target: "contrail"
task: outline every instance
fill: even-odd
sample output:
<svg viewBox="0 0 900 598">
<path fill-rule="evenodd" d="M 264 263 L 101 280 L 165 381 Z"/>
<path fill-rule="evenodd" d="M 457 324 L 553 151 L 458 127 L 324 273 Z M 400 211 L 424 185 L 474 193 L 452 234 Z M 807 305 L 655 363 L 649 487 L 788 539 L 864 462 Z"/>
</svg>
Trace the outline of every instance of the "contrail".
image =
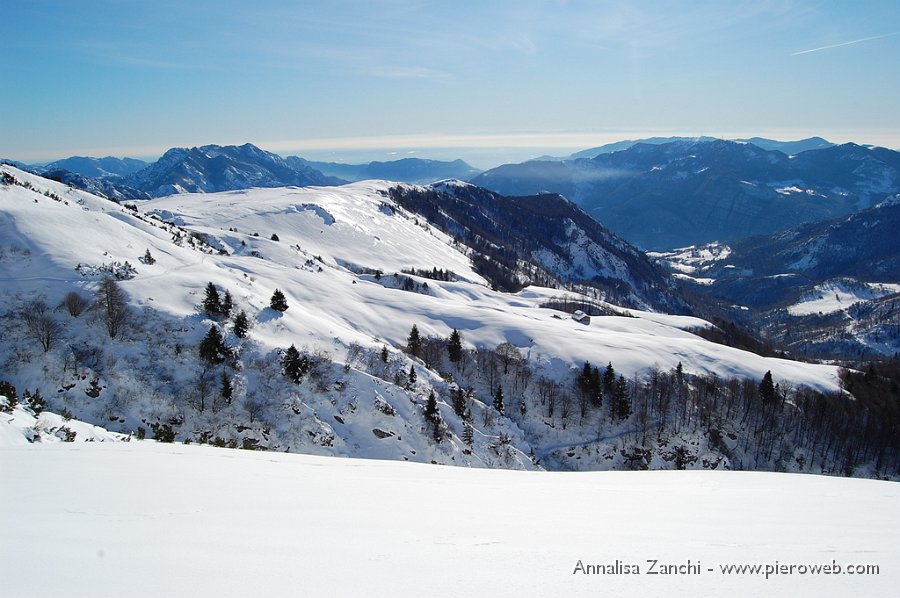
<svg viewBox="0 0 900 598">
<path fill-rule="evenodd" d="M 792 53 L 791 56 L 795 56 L 839 47 L 846 46 L 893 36 L 900 34 L 900 31 L 888 34 L 864 38 L 846 42 L 812 49 L 800 51 Z"/>
</svg>

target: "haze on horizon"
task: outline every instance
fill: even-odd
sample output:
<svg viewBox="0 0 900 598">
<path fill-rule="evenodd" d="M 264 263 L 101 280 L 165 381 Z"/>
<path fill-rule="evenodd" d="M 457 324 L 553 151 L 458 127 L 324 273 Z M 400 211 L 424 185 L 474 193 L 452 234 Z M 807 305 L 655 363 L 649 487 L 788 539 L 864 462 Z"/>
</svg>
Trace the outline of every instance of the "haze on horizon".
<svg viewBox="0 0 900 598">
<path fill-rule="evenodd" d="M 156 157 L 172 146 L 251 143 L 277 153 L 340 161 L 384 160 L 410 156 L 446 159 L 461 157 L 481 168 L 547 154 L 557 155 L 618 140 L 659 135 L 711 135 L 729 138 L 760 136 L 789 140 L 818 135 L 835 142 L 851 141 L 900 148 L 900 79 L 896 75 L 900 53 L 900 3 L 889 1 L 853 3 L 803 1 L 715 2 L 587 2 L 560 0 L 486 3 L 383 0 L 364 3 L 345 1 L 306 4 L 269 0 L 257 3 L 94 0 L 76 3 L 39 0 L 6 6 L 7 27 L 0 42 L 7 67 L 0 103 L 4 117 L 0 156 L 34 163 L 74 155 Z"/>
</svg>

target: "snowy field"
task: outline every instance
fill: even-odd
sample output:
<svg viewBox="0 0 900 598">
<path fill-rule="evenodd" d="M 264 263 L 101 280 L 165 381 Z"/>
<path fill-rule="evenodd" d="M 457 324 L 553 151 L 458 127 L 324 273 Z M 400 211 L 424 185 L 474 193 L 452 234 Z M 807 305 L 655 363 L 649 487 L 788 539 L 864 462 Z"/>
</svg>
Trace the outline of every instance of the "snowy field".
<svg viewBox="0 0 900 598">
<path fill-rule="evenodd" d="M 720 472 L 627 472 L 571 473 L 519 472 L 267 453 L 134 441 L 42 444 L 0 447 L 0 576 L 3 596 L 668 596 L 895 596 L 900 577 L 900 486 L 896 483 L 787 474 Z M 723 574 L 718 567 L 730 564 L 776 565 L 878 564 L 878 575 Z M 575 574 L 579 560 L 585 565 L 638 564 L 641 574 Z M 664 564 L 699 565 L 699 573 L 648 575 L 648 559 Z"/>
</svg>

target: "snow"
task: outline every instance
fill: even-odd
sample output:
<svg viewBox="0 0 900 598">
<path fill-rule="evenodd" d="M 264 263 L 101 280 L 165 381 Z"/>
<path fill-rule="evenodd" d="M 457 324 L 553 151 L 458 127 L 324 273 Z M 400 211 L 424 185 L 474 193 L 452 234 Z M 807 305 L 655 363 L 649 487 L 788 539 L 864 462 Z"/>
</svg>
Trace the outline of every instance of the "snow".
<svg viewBox="0 0 900 598">
<path fill-rule="evenodd" d="M 694 245 L 663 252 L 648 252 L 647 255 L 652 259 L 663 263 L 670 269 L 677 270 L 676 277 L 697 274 L 708 270 L 720 262 L 727 259 L 732 253 L 731 248 L 718 242 L 713 242 L 700 246 Z"/>
<path fill-rule="evenodd" d="M 78 263 L 98 264 L 129 261 L 138 269 L 135 278 L 120 283 L 133 302 L 178 317 L 195 317 L 207 281 L 231 292 L 239 309 L 246 309 L 253 319 L 252 337 L 264 347 L 308 346 L 326 349 L 341 358 L 350 342 L 380 348 L 382 344 L 404 346 L 411 324 L 416 323 L 423 334 L 447 336 L 456 327 L 470 345 L 491 347 L 510 341 L 556 377 L 568 376 L 568 368 L 587 359 L 595 363 L 613 362 L 626 377 L 654 366 L 669 369 L 681 362 L 688 373 L 758 378 L 770 369 L 776 378 L 828 391 L 838 389 L 836 368 L 768 358 L 709 342 L 682 329 L 708 325 L 701 320 L 682 327 L 677 318 L 630 310 L 631 317 L 595 317 L 590 327 L 553 317 L 558 313 L 538 306 L 563 292 L 532 287 L 516 295 L 492 291 L 472 269 L 466 255 L 447 237 L 416 216 L 392 205 L 384 192 L 392 183 L 370 180 L 341 187 L 260 189 L 208 194 L 184 194 L 140 203 L 141 212 L 162 215 L 206 236 L 213 247 L 228 252 L 226 256 L 172 243 L 172 233 L 155 222 L 112 203 L 3 165 L 18 178 L 68 197 L 68 205 L 16 186 L 0 187 L 1 249 L 24 259 L 0 259 L 0 278 L 7 286 L 5 293 L 44 293 L 52 304 L 75 284 L 89 288 L 94 282 L 83 279 L 73 270 Z M 387 275 L 407 267 L 452 269 L 462 280 L 445 282 L 410 277 L 429 286 L 429 294 L 405 292 L 366 278 L 346 266 L 379 269 Z M 680 251 L 699 261 L 724 259 L 730 249 L 714 244 Z M 266 308 L 275 288 L 284 291 L 291 309 L 281 315 Z M 153 266 L 137 263 L 148 247 L 157 261 Z"/>
<path fill-rule="evenodd" d="M 467 469 L 416 464 L 267 453 L 134 441 L 127 443 L 58 444 L 0 448 L 0 522 L 4 540 L 0 545 L 0 572 L 5 596 L 179 595 L 362 596 L 594 596 L 601 595 L 691 597 L 702 595 L 823 597 L 893 596 L 900 579 L 896 563 L 900 561 L 900 485 L 890 482 L 785 474 L 729 472 L 635 472 L 557 473 Z M 718 568 L 728 564 L 784 564 L 878 564 L 878 575 L 725 575 Z M 635 563 L 641 566 L 641 575 L 573 575 L 579 559 L 585 564 Z M 702 563 L 699 575 L 647 575 L 647 558 L 666 563 Z"/>
<path fill-rule="evenodd" d="M 825 314 L 841 311 L 860 301 L 868 301 L 900 292 L 900 284 L 874 283 L 859 283 L 854 281 L 840 280 L 833 280 L 816 286 L 812 291 L 808 293 L 798 302 L 786 308 L 790 314 L 796 316 L 802 316 L 820 313 Z"/>
<path fill-rule="evenodd" d="M 42 443 L 75 442 L 121 442 L 130 440 L 127 435 L 108 431 L 104 428 L 49 412 L 43 412 L 37 415 L 18 404 L 11 412 L 0 412 L 0 447 L 30 444 L 36 442 Z M 0 401 L 6 401 L 6 397 L 0 397 Z M 67 441 L 67 432 L 71 439 Z"/>
</svg>

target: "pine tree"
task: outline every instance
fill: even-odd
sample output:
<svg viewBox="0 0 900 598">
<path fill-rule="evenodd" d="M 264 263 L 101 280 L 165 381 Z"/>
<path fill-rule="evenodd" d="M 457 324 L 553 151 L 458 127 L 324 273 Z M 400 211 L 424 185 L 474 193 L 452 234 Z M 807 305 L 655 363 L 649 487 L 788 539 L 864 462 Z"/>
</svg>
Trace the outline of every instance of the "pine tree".
<svg viewBox="0 0 900 598">
<path fill-rule="evenodd" d="M 303 376 L 308 372 L 309 366 L 309 362 L 307 356 L 302 356 L 293 344 L 284 352 L 282 359 L 282 371 L 284 376 L 291 380 L 294 384 L 299 384 Z"/>
<path fill-rule="evenodd" d="M 425 418 L 432 427 L 435 441 L 439 443 L 443 440 L 442 422 L 441 417 L 437 406 L 436 397 L 433 390 L 429 394 L 425 409 Z"/>
<path fill-rule="evenodd" d="M 233 395 L 233 388 L 231 380 L 228 375 L 227 372 L 223 371 L 221 376 L 220 385 L 220 395 L 225 404 L 231 405 Z"/>
<path fill-rule="evenodd" d="M 463 350 L 461 335 L 457 329 L 454 329 L 450 335 L 447 347 L 450 361 L 453 363 L 458 363 L 462 360 Z"/>
<path fill-rule="evenodd" d="M 222 297 L 220 309 L 222 315 L 226 318 L 230 317 L 232 311 L 234 306 L 233 299 L 230 291 L 226 290 Z"/>
<path fill-rule="evenodd" d="M 198 350 L 200 358 L 209 364 L 213 365 L 222 364 L 231 355 L 231 351 L 225 344 L 223 336 L 216 325 L 212 325 L 208 332 L 199 345 Z"/>
<path fill-rule="evenodd" d="M 495 408 L 500 415 L 503 415 L 505 407 L 504 404 L 504 397 L 503 393 L 502 386 L 498 385 L 497 390 L 494 396 L 494 401 L 493 403 Z"/>
<path fill-rule="evenodd" d="M 463 428 L 463 436 L 462 438 L 465 444 L 471 447 L 474 442 L 474 430 L 472 425 L 466 421 Z"/>
<path fill-rule="evenodd" d="M 418 357 L 421 352 L 422 342 L 419 331 L 416 325 L 414 323 L 407 340 L 407 352 L 412 355 Z"/>
<path fill-rule="evenodd" d="M 463 417 L 466 409 L 466 399 L 463 390 L 457 386 L 452 392 L 452 402 L 454 413 L 461 418 Z"/>
<path fill-rule="evenodd" d="M 147 265 L 151 265 L 155 263 L 155 257 L 154 259 L 148 247 L 145 252 L 144 256 L 142 257 L 140 261 Z"/>
<path fill-rule="evenodd" d="M 218 317 L 222 312 L 222 306 L 220 297 L 218 291 L 212 282 L 209 281 L 205 289 L 205 296 L 202 303 L 203 309 L 209 317 Z"/>
<path fill-rule="evenodd" d="M 278 288 L 273 293 L 270 302 L 270 308 L 276 311 L 282 312 L 286 311 L 289 307 L 285 296 Z"/>
<path fill-rule="evenodd" d="M 612 394 L 614 391 L 616 379 L 615 375 L 615 371 L 610 361 L 604 372 L 603 377 L 603 387 L 605 392 Z"/>
<path fill-rule="evenodd" d="M 759 392 L 762 402 L 766 405 L 774 405 L 777 399 L 777 395 L 771 371 L 767 371 L 764 376 L 759 386 Z"/>
<path fill-rule="evenodd" d="M 239 338 L 246 338 L 249 328 L 249 321 L 246 312 L 242 310 L 234 317 L 233 330 L 234 334 Z"/>
<path fill-rule="evenodd" d="M 619 420 L 625 420 L 632 414 L 630 395 L 626 379 L 621 374 L 616 381 L 613 393 L 613 405 L 614 417 Z"/>
<path fill-rule="evenodd" d="M 416 383 L 417 377 L 414 365 L 411 364 L 410 369 L 408 373 L 408 377 L 407 388 L 410 388 Z"/>
<path fill-rule="evenodd" d="M 385 344 L 383 346 L 380 357 L 382 362 L 386 364 L 388 361 L 389 357 L 389 353 L 387 348 Z"/>
</svg>

